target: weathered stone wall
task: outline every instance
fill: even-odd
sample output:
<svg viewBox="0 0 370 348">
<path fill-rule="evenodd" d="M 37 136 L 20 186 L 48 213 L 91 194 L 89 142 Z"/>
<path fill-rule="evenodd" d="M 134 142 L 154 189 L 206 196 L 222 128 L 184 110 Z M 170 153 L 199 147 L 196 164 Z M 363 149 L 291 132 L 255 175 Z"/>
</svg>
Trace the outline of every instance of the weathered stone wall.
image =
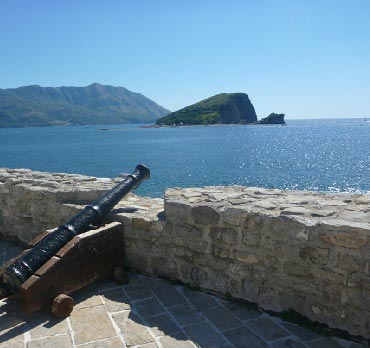
<svg viewBox="0 0 370 348">
<path fill-rule="evenodd" d="M 206 187 L 200 188 L 167 190 L 164 201 L 160 199 L 144 198 L 132 195 L 120 203 L 107 220 L 121 221 L 123 227 L 127 264 L 136 270 L 180 280 L 199 287 L 255 302 L 262 308 L 277 311 L 292 309 L 315 321 L 370 339 L 370 195 L 356 195 L 348 194 L 336 195 L 297 191 L 287 191 L 240 187 Z M 2 235 L 16 237 L 24 241 L 29 240 L 26 227 L 33 226 L 33 232 L 40 223 L 40 230 L 45 227 L 53 227 L 80 210 L 82 201 L 77 201 L 78 194 L 68 197 L 63 195 L 67 187 L 59 181 L 60 187 L 39 189 L 46 194 L 40 199 L 32 199 L 35 190 L 34 185 L 3 181 L 0 203 L 0 226 Z M 88 179 L 78 176 L 73 184 L 69 183 L 71 191 L 75 192 L 85 185 L 95 193 L 103 191 L 112 184 L 110 180 Z M 10 226 L 13 212 L 16 226 L 17 235 Z M 37 207 L 41 206 L 46 208 L 41 220 Z M 23 174 L 17 172 L 18 181 Z"/>
<path fill-rule="evenodd" d="M 70 216 L 70 210 L 62 205 L 65 203 L 82 204 L 87 204 L 97 198 L 112 187 L 113 183 L 112 179 L 98 178 L 74 174 L 50 173 L 32 171 L 28 169 L 10 169 L 0 168 L 0 235 L 8 239 L 18 240 L 25 243 L 30 241 L 43 230 L 52 228 L 66 221 Z"/>
</svg>

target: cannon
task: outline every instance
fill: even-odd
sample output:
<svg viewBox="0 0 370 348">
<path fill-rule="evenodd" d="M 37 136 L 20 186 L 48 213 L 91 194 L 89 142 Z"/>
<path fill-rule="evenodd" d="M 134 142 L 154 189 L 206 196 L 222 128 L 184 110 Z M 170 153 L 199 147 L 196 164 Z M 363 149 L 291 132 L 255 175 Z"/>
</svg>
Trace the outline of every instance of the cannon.
<svg viewBox="0 0 370 348">
<path fill-rule="evenodd" d="M 117 185 L 101 197 L 86 207 L 66 223 L 52 230 L 44 232 L 29 244 L 30 248 L 24 251 L 15 258 L 7 262 L 0 270 L 0 291 L 1 297 L 8 297 L 13 295 L 20 298 L 24 311 L 29 313 L 50 306 L 54 317 L 64 317 L 69 315 L 73 308 L 73 300 L 67 295 L 103 276 L 112 273 L 117 281 L 124 281 L 125 277 L 123 269 L 123 235 L 120 223 L 115 222 L 102 227 L 102 220 L 126 194 L 140 185 L 142 181 L 150 177 L 150 170 L 145 165 L 137 165 L 134 172 L 128 175 Z"/>
</svg>

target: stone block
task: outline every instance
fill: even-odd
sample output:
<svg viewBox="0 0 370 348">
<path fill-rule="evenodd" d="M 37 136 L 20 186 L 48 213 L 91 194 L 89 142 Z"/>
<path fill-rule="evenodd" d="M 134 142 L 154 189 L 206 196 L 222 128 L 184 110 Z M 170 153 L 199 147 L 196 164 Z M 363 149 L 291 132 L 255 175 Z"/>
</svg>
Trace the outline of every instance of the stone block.
<svg viewBox="0 0 370 348">
<path fill-rule="evenodd" d="M 308 247 L 304 247 L 300 248 L 300 256 L 302 260 L 316 264 L 325 265 L 328 263 L 329 257 L 330 249 L 326 248 L 322 248 L 311 246 L 306 246 Z"/>
<path fill-rule="evenodd" d="M 254 332 L 258 333 L 261 337 L 268 341 L 274 341 L 290 335 L 291 334 L 275 323 L 269 318 L 260 318 L 253 320 L 249 321 L 246 325 L 251 328 Z"/>
<path fill-rule="evenodd" d="M 139 345 L 143 345 L 154 341 L 154 339 L 147 328 L 139 317 L 131 312 L 121 312 L 112 315 L 114 320 L 121 331 L 125 341 L 127 347 L 130 347 Z"/>
<path fill-rule="evenodd" d="M 266 348 L 271 347 L 266 343 L 252 331 L 252 330 L 245 326 L 241 326 L 241 327 L 229 330 L 224 333 L 227 339 L 237 348 Z"/>
<path fill-rule="evenodd" d="M 187 240 L 183 240 L 181 244 L 182 245 L 187 248 L 193 251 L 200 253 L 211 253 L 210 247 L 209 243 L 205 242 L 206 241 Z"/>
<path fill-rule="evenodd" d="M 358 228 L 353 227 L 344 225 L 340 225 L 336 226 L 320 224 L 322 230 L 319 234 L 319 239 L 323 242 L 330 245 L 343 247 L 351 249 L 358 249 L 363 247 L 367 245 L 370 232 L 368 229 L 358 227 Z"/>
<path fill-rule="evenodd" d="M 228 259 L 230 256 L 230 250 L 221 246 L 217 245 L 215 245 L 214 248 L 214 255 L 219 258 L 224 258 Z"/>
<path fill-rule="evenodd" d="M 126 296 L 121 288 L 117 288 L 119 289 L 106 290 L 102 291 L 101 294 L 103 296 L 106 308 L 109 312 L 116 312 L 124 310 L 128 310 L 132 308 L 131 307 L 128 297 Z"/>
<path fill-rule="evenodd" d="M 242 229 L 243 239 L 242 241 L 245 245 L 250 246 L 259 246 L 261 242 L 261 233 L 254 230 L 248 229 L 244 229 L 243 231 Z"/>
<path fill-rule="evenodd" d="M 210 230 L 210 234 L 213 238 L 215 242 L 219 243 L 223 243 L 229 245 L 236 245 L 238 241 L 238 231 L 230 227 L 220 227 L 212 227 Z"/>
<path fill-rule="evenodd" d="M 153 221 L 149 219 L 145 218 L 134 218 L 136 217 L 132 218 L 132 229 L 142 231 L 150 231 Z"/>
<path fill-rule="evenodd" d="M 353 273 L 358 272 L 360 266 L 359 259 L 358 257 L 347 253 L 339 252 L 338 252 L 335 258 L 335 267 L 339 269 L 343 270 L 349 273 Z"/>
<path fill-rule="evenodd" d="M 260 287 L 258 283 L 254 281 L 247 278 L 245 278 L 242 283 L 242 290 L 243 298 L 251 302 L 257 302 L 258 297 L 260 289 Z"/>
<path fill-rule="evenodd" d="M 190 325 L 184 328 L 185 331 L 191 340 L 195 341 L 199 347 L 206 348 L 217 348 L 221 347 L 221 345 L 226 343 L 225 339 L 208 323 L 197 323 L 199 324 Z"/>
<path fill-rule="evenodd" d="M 265 309 L 271 309 L 271 310 L 275 309 L 274 307 L 277 302 L 277 294 L 276 294 L 274 289 L 273 288 L 265 287 L 261 287 L 258 294 L 257 301 L 258 305 Z M 280 308 L 279 310 L 276 311 L 280 311 Z"/>
<path fill-rule="evenodd" d="M 66 335 L 62 335 L 47 337 L 42 339 L 34 340 L 31 341 L 27 343 L 27 348 L 47 348 L 51 347 L 66 348 L 73 348 L 72 340 L 71 339 L 69 334 L 64 334 Z"/>
<path fill-rule="evenodd" d="M 237 318 L 228 310 L 224 307 L 222 306 L 218 306 L 213 308 L 203 311 L 203 313 L 218 329 L 222 331 L 227 330 L 238 327 L 242 325 L 242 322 Z"/>
<path fill-rule="evenodd" d="M 201 229 L 196 226 L 187 224 L 183 225 L 179 225 L 177 223 L 174 227 L 174 231 L 176 235 L 182 238 L 189 239 L 193 239 L 198 240 L 202 238 L 202 229 Z"/>
<path fill-rule="evenodd" d="M 151 259 L 151 266 L 153 274 L 164 276 L 166 276 L 173 279 L 177 279 L 179 275 L 177 269 L 177 263 L 171 259 L 167 257 L 167 258 L 163 256 L 152 256 Z"/>
<path fill-rule="evenodd" d="M 68 334 L 69 331 L 67 321 L 66 319 L 61 321 L 53 318 L 47 319 L 46 320 L 45 316 L 39 313 L 37 313 L 32 315 L 32 316 L 28 321 L 29 326 L 33 328 L 30 331 L 31 338 L 32 340 L 50 336 L 65 334 Z"/>
<path fill-rule="evenodd" d="M 209 206 L 205 205 L 201 206 L 196 206 L 191 209 L 191 217 L 195 224 L 204 225 L 214 225 L 218 223 L 220 218 L 219 214 L 216 210 Z"/>
<path fill-rule="evenodd" d="M 205 284 L 208 280 L 209 276 L 208 277 L 208 272 L 204 269 L 196 267 L 194 267 L 191 269 L 190 278 L 195 284 L 200 285 L 200 286 Z"/>
<path fill-rule="evenodd" d="M 284 270 L 286 274 L 298 276 L 305 276 L 310 274 L 310 269 L 308 266 L 297 263 L 295 262 L 289 261 L 284 264 Z"/>
<path fill-rule="evenodd" d="M 255 264 L 259 262 L 259 258 L 256 254 L 252 253 L 245 252 L 239 251 L 235 251 L 234 254 L 235 259 L 242 262 L 246 264 Z"/>
<path fill-rule="evenodd" d="M 281 325 L 287 330 L 292 333 L 300 339 L 300 340 L 305 341 L 311 340 L 315 339 L 319 337 L 316 333 L 304 327 L 291 323 L 286 322 L 282 322 Z"/>
<path fill-rule="evenodd" d="M 308 347 L 301 342 L 295 339 L 288 338 L 277 342 L 272 345 L 273 348 L 288 348 L 286 347 L 293 348 L 304 348 Z"/>
<path fill-rule="evenodd" d="M 145 300 L 135 302 L 135 308 L 136 310 L 143 318 L 148 317 L 154 316 L 160 314 L 164 312 L 164 307 L 154 298 L 150 298 Z"/>
<path fill-rule="evenodd" d="M 148 325 L 155 336 L 164 336 L 166 335 L 173 336 L 173 334 L 180 332 L 180 329 L 174 321 L 175 320 L 172 320 L 168 314 L 160 314 L 151 317 L 147 317 L 145 320 Z"/>
<path fill-rule="evenodd" d="M 140 284 L 136 285 L 128 286 L 125 288 L 125 292 L 126 292 L 129 299 L 132 300 L 141 300 L 154 297 L 153 296 L 153 294 L 145 285 L 141 285 Z"/>
<path fill-rule="evenodd" d="M 165 214 L 168 220 L 172 222 L 177 222 L 175 221 L 182 222 L 186 221 L 190 222 L 191 212 L 191 206 L 185 204 L 178 201 L 170 201 L 165 199 L 164 204 L 164 208 Z"/>
<path fill-rule="evenodd" d="M 186 301 L 182 294 L 177 291 L 173 286 L 161 286 L 163 287 L 155 288 L 152 290 L 160 301 L 167 307 L 178 305 L 186 303 Z"/>
<path fill-rule="evenodd" d="M 103 341 L 93 342 L 82 346 L 82 347 L 87 348 L 122 348 L 124 347 L 123 344 L 118 337 L 114 337 Z M 145 348 L 151 348 L 147 346 L 146 346 Z M 58 348 L 58 346 L 55 346 L 55 348 Z"/>
<path fill-rule="evenodd" d="M 194 348 L 194 344 L 182 333 L 178 333 L 170 336 L 165 336 L 160 338 L 160 342 L 163 348 Z"/>
<path fill-rule="evenodd" d="M 204 310 L 217 306 L 218 304 L 213 297 L 204 293 L 197 291 L 192 290 L 188 288 L 182 288 L 182 292 L 183 294 L 186 298 L 193 306 L 199 310 Z"/>
<path fill-rule="evenodd" d="M 116 332 L 108 316 L 104 306 L 99 306 L 97 307 L 85 308 L 78 310 L 73 311 L 70 317 L 72 327 L 74 334 L 74 338 L 76 345 L 80 344 L 112 337 L 116 337 Z"/>
<path fill-rule="evenodd" d="M 183 304 L 185 305 L 181 305 L 170 308 L 170 311 L 173 316 L 179 324 L 183 326 L 186 325 L 193 324 L 199 322 L 204 321 L 204 319 L 202 315 L 198 312 L 191 306 L 188 304 Z"/>
</svg>

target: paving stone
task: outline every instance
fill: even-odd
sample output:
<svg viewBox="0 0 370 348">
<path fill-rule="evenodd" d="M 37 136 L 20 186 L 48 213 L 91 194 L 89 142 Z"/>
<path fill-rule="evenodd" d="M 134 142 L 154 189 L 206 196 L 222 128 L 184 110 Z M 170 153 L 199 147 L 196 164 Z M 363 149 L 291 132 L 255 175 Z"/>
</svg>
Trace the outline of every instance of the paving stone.
<svg viewBox="0 0 370 348">
<path fill-rule="evenodd" d="M 160 339 L 160 343 L 161 343 L 163 348 L 194 348 L 195 346 L 186 337 L 183 333 L 179 333 L 174 335 L 161 337 Z M 198 347 L 200 347 L 199 344 Z"/>
<path fill-rule="evenodd" d="M 208 323 L 198 323 L 200 324 L 190 325 L 184 328 L 185 331 L 190 338 L 194 343 L 200 347 L 205 348 L 219 348 L 223 345 L 227 343 L 223 337 Z"/>
<path fill-rule="evenodd" d="M 148 317 L 152 316 L 157 315 L 164 312 L 164 309 L 160 303 L 155 298 L 151 298 L 149 299 L 136 302 L 135 303 L 135 307 L 138 313 L 143 317 Z"/>
<path fill-rule="evenodd" d="M 148 298 L 153 297 L 153 295 L 152 293 L 146 286 L 142 285 L 134 285 L 132 286 L 126 287 L 125 290 L 130 300 L 140 300 Z"/>
<path fill-rule="evenodd" d="M 74 338 L 76 344 L 80 344 L 88 342 L 95 341 L 116 336 L 116 333 L 110 320 L 108 316 L 104 306 L 100 306 L 96 307 L 91 307 L 73 311 L 70 317 L 72 328 L 75 334 Z"/>
<path fill-rule="evenodd" d="M 162 303 L 166 306 L 172 306 L 186 303 L 186 301 L 184 297 L 172 286 L 164 286 L 162 287 L 156 288 L 152 290 L 154 293 Z"/>
<path fill-rule="evenodd" d="M 243 321 L 257 318 L 261 316 L 261 312 L 254 308 L 247 308 L 249 307 L 242 305 L 244 304 L 239 304 L 232 302 L 223 302 L 223 305 L 241 320 Z"/>
<path fill-rule="evenodd" d="M 102 278 L 94 282 L 92 285 L 93 286 L 96 288 L 98 292 L 106 290 L 111 290 L 111 289 L 123 287 L 119 285 L 109 277 L 105 277 L 107 278 Z"/>
<path fill-rule="evenodd" d="M 306 346 L 301 342 L 289 338 L 285 340 L 277 342 L 272 345 L 273 348 L 306 348 Z"/>
<path fill-rule="evenodd" d="M 158 336 L 171 335 L 180 331 L 180 329 L 174 321 L 174 320 L 170 318 L 167 314 L 161 314 L 159 315 L 147 318 L 145 320 L 148 325 L 148 326 L 155 336 Z"/>
<path fill-rule="evenodd" d="M 27 322 L 28 326 L 33 328 L 30 331 L 31 338 L 32 340 L 49 336 L 52 336 L 60 334 L 67 334 L 69 331 L 67 321 L 67 319 L 62 320 L 58 320 L 49 316 L 47 316 L 43 313 L 35 313 Z"/>
<path fill-rule="evenodd" d="M 143 323 L 139 317 L 135 315 L 131 312 L 128 311 L 126 312 L 117 313 L 112 316 L 115 321 L 120 329 L 124 337 L 127 347 L 138 345 L 142 345 L 154 341 L 154 339 L 151 335 L 147 327 Z"/>
<path fill-rule="evenodd" d="M 116 312 L 131 309 L 131 305 L 130 305 L 128 297 L 123 292 L 122 288 L 118 288 L 110 290 L 105 290 L 101 292 L 101 296 L 103 297 L 105 304 L 106 307 L 109 312 Z"/>
<path fill-rule="evenodd" d="M 303 341 L 306 341 L 314 339 L 319 337 L 316 333 L 310 330 L 298 325 L 286 322 L 282 322 L 281 325 L 296 336 Z"/>
<path fill-rule="evenodd" d="M 1 330 L 0 331 L 0 348 L 24 348 L 24 326 L 22 323 L 15 326 L 10 326 L 5 329 Z"/>
<path fill-rule="evenodd" d="M 152 343 L 147 344 L 137 347 L 140 348 L 158 348 L 158 345 L 156 343 L 152 342 Z"/>
<path fill-rule="evenodd" d="M 242 325 L 243 323 L 233 315 L 225 308 L 222 306 L 218 306 L 220 307 L 216 307 L 203 311 L 203 313 L 216 327 L 222 331 L 225 330 L 231 329 Z"/>
<path fill-rule="evenodd" d="M 92 284 L 79 290 L 75 292 L 71 295 L 75 302 L 74 310 L 82 309 L 83 308 L 94 307 L 103 304 L 102 300 L 98 293 L 97 289 Z"/>
<path fill-rule="evenodd" d="M 264 317 L 265 318 L 261 318 L 247 322 L 246 325 L 256 332 L 263 338 L 269 341 L 273 341 L 290 335 L 288 332 L 273 322 L 271 319 Z"/>
<path fill-rule="evenodd" d="M 204 321 L 204 319 L 202 315 L 198 312 L 189 304 L 183 304 L 185 305 L 181 305 L 170 308 L 170 310 L 172 314 L 180 325 L 187 325 L 193 323 Z"/>
<path fill-rule="evenodd" d="M 128 287 L 134 285 L 142 285 L 143 283 L 143 282 L 140 275 L 136 274 L 137 273 L 132 273 L 128 272 L 129 279 L 129 283 L 124 286 L 124 287 Z"/>
<path fill-rule="evenodd" d="M 29 341 L 27 344 L 27 348 L 48 348 L 52 347 L 63 348 L 73 348 L 73 345 L 70 337 L 69 334 L 64 334 L 66 335 L 62 335 L 47 337 L 47 338 Z"/>
<path fill-rule="evenodd" d="M 339 344 L 338 342 L 331 338 L 325 337 L 326 338 L 322 338 L 314 340 L 305 343 L 310 347 L 313 348 L 343 348 L 343 345 Z"/>
<path fill-rule="evenodd" d="M 245 326 L 230 330 L 224 332 L 224 334 L 229 341 L 237 348 L 267 348 L 270 346 L 262 340 L 254 333 L 250 329 Z"/>
<path fill-rule="evenodd" d="M 167 285 L 169 285 L 169 282 L 163 279 L 151 277 L 143 276 L 142 277 L 143 282 L 147 285 L 147 287 L 151 289 Z"/>
<path fill-rule="evenodd" d="M 83 348 L 124 348 L 124 344 L 122 343 L 118 337 L 114 337 L 106 340 L 90 343 L 86 345 L 83 345 Z"/>
<path fill-rule="evenodd" d="M 3 313 L 5 314 L 0 315 L 0 332 L 1 332 L 10 328 L 18 326 L 26 322 L 27 318 L 24 314 L 24 313 L 20 311 L 18 306 L 15 306 L 15 310 L 11 312 L 11 308 L 13 308 L 13 305 L 17 305 L 13 302 L 9 304 L 9 308 L 7 303 L 1 300 L 2 304 L 0 307 L 0 314 Z"/>
<path fill-rule="evenodd" d="M 217 306 L 218 304 L 213 297 L 210 296 L 201 292 L 192 290 L 187 288 L 182 288 L 182 292 L 186 297 L 198 310 L 202 310 Z"/>
</svg>

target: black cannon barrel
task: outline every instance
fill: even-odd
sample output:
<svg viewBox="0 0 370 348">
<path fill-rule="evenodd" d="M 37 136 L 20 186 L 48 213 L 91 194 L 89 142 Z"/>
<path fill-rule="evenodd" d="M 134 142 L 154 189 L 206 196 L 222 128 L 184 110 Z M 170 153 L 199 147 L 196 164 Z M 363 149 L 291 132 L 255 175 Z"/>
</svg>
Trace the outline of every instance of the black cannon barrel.
<svg viewBox="0 0 370 348">
<path fill-rule="evenodd" d="M 99 224 L 102 220 L 124 196 L 132 190 L 139 186 L 142 181 L 150 178 L 150 170 L 145 166 L 140 164 L 136 166 L 135 171 L 127 176 L 126 178 L 112 189 L 97 200 L 85 207 L 80 213 L 76 215 L 65 224 L 60 226 L 44 238 L 24 255 L 14 262 L 4 270 L 2 270 L 2 283 L 3 291 L 8 296 L 16 292 L 19 287 L 45 263 L 53 256 L 76 235 L 88 231 L 94 226 Z"/>
</svg>

